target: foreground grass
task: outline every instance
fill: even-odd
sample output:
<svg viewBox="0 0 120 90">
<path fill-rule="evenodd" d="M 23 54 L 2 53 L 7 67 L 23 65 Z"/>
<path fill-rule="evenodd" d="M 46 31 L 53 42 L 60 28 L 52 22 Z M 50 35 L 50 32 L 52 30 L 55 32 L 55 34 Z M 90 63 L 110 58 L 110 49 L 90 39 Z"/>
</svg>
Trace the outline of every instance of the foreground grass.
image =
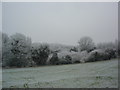
<svg viewBox="0 0 120 90">
<path fill-rule="evenodd" d="M 117 88 L 118 86 L 118 61 L 119 60 L 116 59 L 112 60 L 96 62 L 87 63 L 79 64 L 62 65 L 56 66 L 47 66 L 43 67 L 27 68 L 7 69 L 3 69 L 3 80 L 2 85 L 3 83 L 3 88 Z"/>
</svg>

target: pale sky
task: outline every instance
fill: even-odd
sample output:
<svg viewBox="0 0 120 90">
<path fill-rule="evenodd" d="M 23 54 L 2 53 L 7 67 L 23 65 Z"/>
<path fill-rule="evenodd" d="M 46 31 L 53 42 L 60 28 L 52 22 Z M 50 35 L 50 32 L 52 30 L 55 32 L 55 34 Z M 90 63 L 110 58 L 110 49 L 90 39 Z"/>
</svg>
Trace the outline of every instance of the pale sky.
<svg viewBox="0 0 120 90">
<path fill-rule="evenodd" d="M 93 39 L 95 43 L 113 41 L 118 38 L 118 4 L 114 2 L 107 2 L 99 3 L 101 2 L 96 3 L 92 2 L 91 3 L 87 2 L 83 3 L 84 2 L 77 2 L 75 3 L 71 2 L 64 3 L 66 2 L 60 3 L 61 2 L 53 3 L 54 2 L 48 3 L 49 2 L 45 3 L 40 2 L 36 3 L 30 2 L 25 3 L 25 2 L 22 3 L 18 2 L 14 3 L 12 2 L 4 3 L 6 2 L 2 3 L 2 30 L 8 34 L 11 35 L 17 32 L 20 33 L 30 36 L 33 42 L 40 42 L 55 43 L 59 43 L 69 45 L 77 45 L 78 40 L 82 37 L 85 36 L 89 36 Z"/>
<path fill-rule="evenodd" d="M 2 31 L 2 3 L 0 1 L 0 31 Z"/>
</svg>

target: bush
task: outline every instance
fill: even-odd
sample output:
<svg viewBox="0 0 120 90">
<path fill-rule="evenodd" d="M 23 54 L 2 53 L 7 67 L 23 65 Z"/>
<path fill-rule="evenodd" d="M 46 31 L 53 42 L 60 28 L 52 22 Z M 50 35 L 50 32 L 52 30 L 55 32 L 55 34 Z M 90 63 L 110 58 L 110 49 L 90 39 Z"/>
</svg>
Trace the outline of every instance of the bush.
<svg viewBox="0 0 120 90">
<path fill-rule="evenodd" d="M 60 58 L 58 62 L 56 62 L 56 65 L 67 64 L 71 64 L 71 62 L 66 60 L 63 58 L 61 60 Z"/>
<path fill-rule="evenodd" d="M 85 58 L 86 62 L 91 62 L 105 60 L 109 60 L 113 57 L 114 59 L 115 55 L 115 51 L 110 49 L 102 50 L 104 49 L 97 49 L 89 53 L 87 57 Z"/>
<path fill-rule="evenodd" d="M 106 50 L 105 48 L 105 53 L 109 54 L 108 55 L 108 59 L 115 58 L 117 57 L 117 50 L 111 48 L 107 48 Z"/>
<path fill-rule="evenodd" d="M 80 58 L 81 56 L 80 61 L 81 62 L 83 63 L 86 62 L 87 59 L 86 59 L 88 55 L 88 53 L 85 49 L 85 51 L 82 51 L 80 54 Z"/>
<path fill-rule="evenodd" d="M 10 47 L 11 57 L 10 57 L 8 62 L 7 65 L 13 67 L 11 66 L 18 67 L 23 67 L 27 66 L 29 62 L 28 59 L 29 56 L 28 56 L 30 52 L 30 50 L 31 40 L 22 34 L 17 33 L 13 35 L 12 35 L 10 39 L 11 40 L 10 43 L 11 49 Z"/>
<path fill-rule="evenodd" d="M 71 55 L 72 59 L 72 63 L 80 62 L 81 57 L 79 52 L 75 52 L 77 53 L 72 53 Z"/>
<path fill-rule="evenodd" d="M 53 53 L 53 55 L 50 60 L 50 64 L 56 65 L 57 64 L 59 59 L 58 60 L 58 56 L 57 53 Z"/>
<path fill-rule="evenodd" d="M 74 63 L 80 63 L 80 61 L 74 61 Z"/>
<path fill-rule="evenodd" d="M 35 47 L 33 48 L 32 46 L 31 54 L 32 60 L 38 65 L 45 65 L 50 52 L 48 45 L 40 45 L 40 46 L 36 48 Z"/>
<path fill-rule="evenodd" d="M 73 61 L 72 60 L 72 58 L 68 55 L 65 56 L 65 60 L 67 60 L 69 62 Z"/>
<path fill-rule="evenodd" d="M 64 64 L 72 64 L 72 57 L 68 56 L 70 55 L 66 55 L 59 58 L 59 59 L 56 63 L 57 65 Z"/>
<path fill-rule="evenodd" d="M 98 50 L 94 50 L 94 51 L 90 53 L 88 60 L 89 61 L 96 61 L 107 60 L 108 59 L 108 55 L 103 51 L 105 50 L 99 49 Z"/>
<path fill-rule="evenodd" d="M 60 52 L 59 54 L 58 52 L 58 57 L 60 60 L 64 59 L 66 59 L 62 61 L 66 62 L 67 59 L 68 61 L 68 57 L 71 61 L 69 62 L 74 63 L 80 63 L 82 61 L 80 61 L 82 57 L 81 53 L 79 52 Z M 87 51 L 84 52 L 87 53 Z"/>
</svg>

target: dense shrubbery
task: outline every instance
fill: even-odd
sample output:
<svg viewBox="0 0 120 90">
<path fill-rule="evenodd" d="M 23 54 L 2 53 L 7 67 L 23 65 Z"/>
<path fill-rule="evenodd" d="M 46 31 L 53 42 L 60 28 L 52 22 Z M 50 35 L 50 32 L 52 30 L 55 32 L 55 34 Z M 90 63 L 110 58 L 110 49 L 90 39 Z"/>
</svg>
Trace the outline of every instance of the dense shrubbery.
<svg viewBox="0 0 120 90">
<path fill-rule="evenodd" d="M 90 52 L 88 56 L 86 61 L 89 62 L 91 62 L 103 60 L 103 59 L 105 55 L 105 53 L 101 50 L 95 50 L 91 52 Z"/>
<path fill-rule="evenodd" d="M 64 64 L 71 64 L 72 62 L 72 58 L 68 55 L 65 56 L 61 58 L 58 59 L 60 60 L 56 63 L 57 65 Z"/>
<path fill-rule="evenodd" d="M 12 55 L 11 60 L 9 63 L 10 66 L 15 66 L 20 67 L 27 66 L 29 61 L 27 60 L 29 59 L 28 55 L 30 52 L 30 46 L 31 42 L 28 41 L 30 40 L 23 35 L 21 34 L 16 33 L 18 34 L 16 34 L 12 36 L 11 37 L 11 43 L 10 41 L 11 47 L 11 51 Z"/>
<path fill-rule="evenodd" d="M 110 60 L 112 58 L 116 58 L 117 56 L 116 52 L 112 49 L 104 49 L 106 50 L 101 49 L 97 49 L 92 51 L 91 51 L 85 59 L 85 62 L 91 62 L 105 60 Z"/>
<path fill-rule="evenodd" d="M 80 62 L 80 57 L 81 59 L 80 52 L 73 52 L 65 51 L 67 52 L 62 52 L 58 53 L 58 58 L 61 60 L 66 62 L 65 57 L 67 56 L 68 58 L 68 55 L 71 59 L 71 63 L 75 63 Z"/>
<path fill-rule="evenodd" d="M 40 45 L 40 46 L 36 48 L 32 47 L 31 53 L 31 57 L 34 62 L 38 65 L 45 65 L 50 52 L 48 45 Z"/>
<path fill-rule="evenodd" d="M 105 48 L 105 53 L 107 53 L 109 57 L 109 59 L 114 58 L 118 57 L 117 56 L 117 50 L 112 48 L 107 48 L 106 50 Z"/>
<path fill-rule="evenodd" d="M 53 54 L 53 56 L 50 60 L 50 63 L 56 65 L 67 64 L 71 64 L 72 62 L 72 58 L 68 55 L 67 55 L 60 57 L 56 55 L 58 54 Z"/>
<path fill-rule="evenodd" d="M 59 61 L 57 53 L 53 53 L 53 54 L 50 60 L 50 64 L 56 65 L 56 63 L 57 65 Z"/>
<path fill-rule="evenodd" d="M 69 62 L 73 61 L 72 60 L 71 56 L 67 55 L 65 56 L 65 60 L 67 60 Z"/>
<path fill-rule="evenodd" d="M 47 65 L 45 64 L 56 65 L 67 64 L 78 63 L 91 62 L 104 60 L 108 60 L 112 58 L 116 58 L 118 53 L 120 53 L 120 49 L 119 47 L 120 45 L 118 45 L 118 48 L 116 43 L 108 43 L 98 44 L 96 47 L 95 45 L 92 40 L 92 39 L 88 37 L 83 37 L 85 38 L 80 39 L 79 43 L 79 47 L 72 47 L 61 45 L 59 46 L 55 45 L 55 48 L 53 44 L 50 48 L 48 44 L 34 44 L 32 43 L 30 38 L 27 37 L 22 34 L 17 33 L 9 37 L 7 34 L 3 33 L 2 34 L 2 48 L 0 48 L 1 51 L 2 49 L 2 66 L 5 67 L 21 67 L 32 66 Z M 77 50 L 80 49 L 80 51 Z"/>
<path fill-rule="evenodd" d="M 72 59 L 72 63 L 80 63 L 80 61 L 81 57 L 79 52 L 75 53 L 72 53 L 71 55 Z"/>
<path fill-rule="evenodd" d="M 28 56 L 30 52 L 30 49 L 31 41 L 29 40 L 30 39 L 21 34 L 17 33 L 15 34 L 10 37 L 9 37 L 5 34 L 2 35 L 2 45 L 3 43 L 2 48 L 3 52 L 2 50 L 2 56 L 3 66 L 8 66 L 12 67 L 13 66 L 20 67 L 27 66 L 29 61 L 28 60 Z"/>
<path fill-rule="evenodd" d="M 86 59 L 88 55 L 88 53 L 85 49 L 85 51 L 82 51 L 80 54 L 80 58 L 81 56 L 80 61 L 81 62 L 83 63 L 86 62 L 87 59 Z"/>
</svg>

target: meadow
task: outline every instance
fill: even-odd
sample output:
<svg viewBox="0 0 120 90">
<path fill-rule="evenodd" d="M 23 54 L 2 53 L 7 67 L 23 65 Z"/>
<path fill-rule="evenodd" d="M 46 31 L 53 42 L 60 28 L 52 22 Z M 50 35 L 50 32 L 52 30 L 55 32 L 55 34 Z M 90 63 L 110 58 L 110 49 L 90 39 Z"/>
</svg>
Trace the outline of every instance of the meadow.
<svg viewBox="0 0 120 90">
<path fill-rule="evenodd" d="M 76 64 L 60 65 L 42 66 L 37 67 L 21 68 L 17 68 L 3 69 L 2 74 L 2 82 L 3 88 L 117 88 L 118 86 L 118 59 L 114 59 L 110 60 L 102 61 L 83 63 Z"/>
</svg>

